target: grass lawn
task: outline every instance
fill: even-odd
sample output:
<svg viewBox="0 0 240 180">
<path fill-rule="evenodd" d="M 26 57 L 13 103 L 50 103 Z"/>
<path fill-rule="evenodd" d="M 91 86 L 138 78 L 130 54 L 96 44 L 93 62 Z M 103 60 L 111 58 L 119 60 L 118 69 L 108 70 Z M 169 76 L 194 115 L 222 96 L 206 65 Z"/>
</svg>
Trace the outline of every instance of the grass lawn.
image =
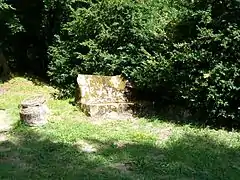
<svg viewBox="0 0 240 180">
<path fill-rule="evenodd" d="M 6 92 L 0 96 L 0 109 L 5 109 L 13 121 L 17 122 L 19 119 L 18 111 L 19 113 L 18 105 L 24 98 L 41 93 L 45 94 L 48 99 L 48 105 L 51 110 L 49 122 L 46 126 L 39 128 L 32 128 L 18 125 L 8 134 L 0 133 L 0 180 L 64 180 L 99 179 L 154 180 L 180 180 L 197 179 L 201 180 L 210 179 L 217 179 L 236 180 L 240 179 L 240 133 L 236 132 L 229 132 L 222 130 L 214 130 L 207 128 L 199 128 L 188 125 L 181 126 L 158 119 L 147 119 L 108 121 L 91 121 L 86 117 L 75 107 L 70 104 L 70 100 L 55 100 L 50 96 L 54 89 L 45 85 L 37 85 L 23 78 L 17 77 L 4 84 L 0 85 Z"/>
</svg>

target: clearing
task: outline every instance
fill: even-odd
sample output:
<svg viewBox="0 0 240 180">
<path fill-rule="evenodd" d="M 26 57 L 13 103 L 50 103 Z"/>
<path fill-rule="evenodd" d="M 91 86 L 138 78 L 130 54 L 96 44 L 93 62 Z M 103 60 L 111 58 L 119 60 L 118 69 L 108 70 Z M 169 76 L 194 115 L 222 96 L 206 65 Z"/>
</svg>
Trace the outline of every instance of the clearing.
<svg viewBox="0 0 240 180">
<path fill-rule="evenodd" d="M 62 179 L 66 180 L 91 179 L 99 179 L 154 180 L 169 179 L 176 180 L 199 179 L 220 179 L 237 180 L 240 176 L 240 133 L 221 130 L 214 130 L 207 128 L 199 128 L 188 125 L 182 126 L 170 123 L 160 119 L 147 119 L 123 120 L 92 122 L 87 118 L 75 107 L 71 105 L 70 100 L 56 100 L 50 95 L 56 90 L 43 84 L 37 84 L 21 77 L 17 77 L 4 84 L 0 84 L 0 88 L 5 92 L 0 94 L 0 108 L 9 116 L 9 120 L 16 122 L 13 129 L 9 133 L 4 132 L 0 133 L 0 180 L 7 180 L 13 179 L 24 180 L 42 180 L 46 179 L 51 180 Z M 48 106 L 51 111 L 49 122 L 46 126 L 39 128 L 34 128 L 26 127 L 18 123 L 19 118 L 19 114 L 18 104 L 25 98 L 42 92 L 48 99 Z"/>
</svg>

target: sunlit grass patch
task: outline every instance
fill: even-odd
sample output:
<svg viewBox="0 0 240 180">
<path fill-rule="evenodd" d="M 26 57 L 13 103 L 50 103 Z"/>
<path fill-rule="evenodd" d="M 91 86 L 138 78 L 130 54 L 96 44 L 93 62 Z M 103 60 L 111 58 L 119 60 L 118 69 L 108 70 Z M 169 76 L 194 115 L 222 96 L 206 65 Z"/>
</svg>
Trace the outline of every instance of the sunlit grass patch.
<svg viewBox="0 0 240 180">
<path fill-rule="evenodd" d="M 235 180 L 240 177 L 240 133 L 236 132 L 230 132 L 223 130 L 215 130 L 207 128 L 199 128 L 188 125 L 178 125 L 157 119 L 111 120 L 98 123 L 94 123 L 81 112 L 77 107 L 70 104 L 70 100 L 56 100 L 50 95 L 56 90 L 46 85 L 37 85 L 21 77 L 17 77 L 4 84 L 0 85 L 1 88 L 6 88 L 7 90 L 4 94 L 0 95 L 0 108 L 7 112 L 12 120 L 19 121 L 19 114 L 18 104 L 25 98 L 39 93 L 45 95 L 48 99 L 47 104 L 51 111 L 48 124 L 42 127 L 31 128 L 18 123 L 16 127 L 9 133 L 0 135 L 0 180 L 17 179 L 21 180 L 30 179 L 73 179 L 138 179 L 142 180 L 149 179 L 170 179 L 174 180 L 179 179 L 226 179 Z"/>
</svg>

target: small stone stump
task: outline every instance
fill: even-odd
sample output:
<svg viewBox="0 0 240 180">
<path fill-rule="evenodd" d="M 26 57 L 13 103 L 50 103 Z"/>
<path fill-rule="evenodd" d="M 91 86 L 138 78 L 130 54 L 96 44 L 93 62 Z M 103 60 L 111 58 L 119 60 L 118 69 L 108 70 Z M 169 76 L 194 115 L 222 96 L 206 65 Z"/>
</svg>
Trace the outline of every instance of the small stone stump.
<svg viewBox="0 0 240 180">
<path fill-rule="evenodd" d="M 41 126 L 46 124 L 47 122 L 47 115 L 49 110 L 46 104 L 46 99 L 42 96 L 37 96 L 27 99 L 25 99 L 20 105 L 20 119 L 26 124 L 30 126 Z"/>
</svg>

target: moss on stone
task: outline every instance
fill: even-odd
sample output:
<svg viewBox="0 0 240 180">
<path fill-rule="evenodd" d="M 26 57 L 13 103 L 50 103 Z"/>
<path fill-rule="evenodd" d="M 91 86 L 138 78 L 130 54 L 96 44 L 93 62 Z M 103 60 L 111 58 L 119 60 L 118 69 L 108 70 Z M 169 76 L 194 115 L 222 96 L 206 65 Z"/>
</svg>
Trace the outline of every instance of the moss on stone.
<svg viewBox="0 0 240 180">
<path fill-rule="evenodd" d="M 127 101 L 124 93 L 126 85 L 126 81 L 120 76 L 110 76 L 88 75 L 79 75 L 78 82 L 80 93 L 79 92 L 80 100 L 80 105 L 82 110 L 89 116 L 101 116 L 107 113 L 111 113 L 112 112 L 116 114 L 122 113 L 128 111 L 129 103 L 126 103 Z"/>
<path fill-rule="evenodd" d="M 121 76 L 109 76 L 89 75 L 79 75 L 82 77 L 78 78 L 82 81 L 79 84 L 80 92 L 83 91 L 86 93 L 81 93 L 82 98 L 81 96 L 82 101 L 86 102 L 90 101 L 105 102 L 109 101 L 110 102 L 125 102 L 124 92 L 125 88 L 126 82 Z M 89 89 L 87 90 L 82 88 L 84 87 L 82 86 L 89 87 Z"/>
</svg>

